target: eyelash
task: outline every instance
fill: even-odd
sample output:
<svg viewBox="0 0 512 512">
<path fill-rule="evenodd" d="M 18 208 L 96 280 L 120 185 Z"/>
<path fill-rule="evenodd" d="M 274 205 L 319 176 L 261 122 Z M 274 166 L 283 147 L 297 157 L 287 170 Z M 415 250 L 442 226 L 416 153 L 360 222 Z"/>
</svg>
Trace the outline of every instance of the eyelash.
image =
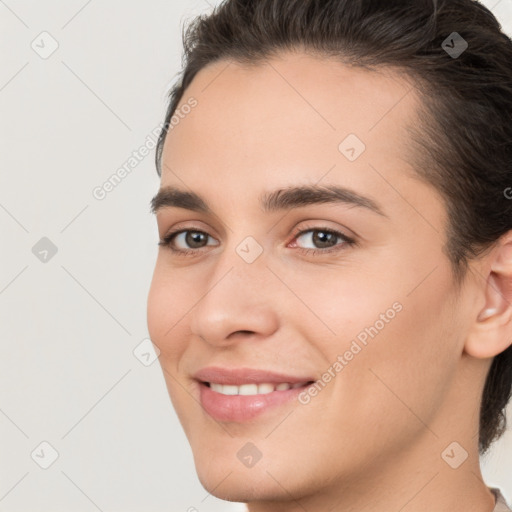
<svg viewBox="0 0 512 512">
<path fill-rule="evenodd" d="M 302 230 L 293 235 L 293 240 L 306 233 L 314 231 L 331 234 L 342 240 L 345 243 L 339 244 L 339 243 L 329 248 L 323 249 L 308 249 L 297 247 L 296 249 L 307 255 L 325 254 L 341 250 L 346 246 L 350 247 L 356 245 L 356 241 L 349 237 L 338 231 L 327 228 L 314 227 Z M 167 248 L 173 253 L 179 256 L 196 256 L 200 252 L 202 248 L 198 249 L 176 249 L 172 247 L 172 242 L 175 236 L 184 232 L 200 233 L 210 237 L 207 233 L 201 230 L 191 229 L 179 229 L 167 234 L 163 239 L 159 241 L 158 245 Z"/>
</svg>

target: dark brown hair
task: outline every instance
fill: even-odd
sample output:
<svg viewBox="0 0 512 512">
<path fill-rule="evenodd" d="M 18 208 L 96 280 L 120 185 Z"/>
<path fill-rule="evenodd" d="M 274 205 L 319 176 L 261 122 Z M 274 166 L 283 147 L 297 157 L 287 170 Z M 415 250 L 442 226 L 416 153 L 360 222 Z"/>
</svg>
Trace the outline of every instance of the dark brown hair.
<svg viewBox="0 0 512 512">
<path fill-rule="evenodd" d="M 409 127 L 411 153 L 418 177 L 436 188 L 444 200 L 448 213 L 447 242 L 443 249 L 451 262 L 455 282 L 460 286 L 468 270 L 468 260 L 480 256 L 495 245 L 498 239 L 512 228 L 512 201 L 507 199 L 505 191 L 512 183 L 512 40 L 502 32 L 500 24 L 486 7 L 473 0 L 226 0 L 210 13 L 193 19 L 183 32 L 184 60 L 180 78 L 171 90 L 165 121 L 156 149 L 157 173 L 161 175 L 162 150 L 171 120 L 185 91 L 199 71 L 207 65 L 221 59 L 228 59 L 249 65 L 263 61 L 285 50 L 302 50 L 320 56 L 333 57 L 345 64 L 368 69 L 391 68 L 404 72 L 421 94 L 418 125 Z M 482 455 L 504 432 L 506 425 L 506 407 L 512 391 L 512 346 L 493 359 L 483 392 L 480 416 L 479 448 Z M 453 48 L 465 50 L 459 55 L 453 53 Z"/>
</svg>

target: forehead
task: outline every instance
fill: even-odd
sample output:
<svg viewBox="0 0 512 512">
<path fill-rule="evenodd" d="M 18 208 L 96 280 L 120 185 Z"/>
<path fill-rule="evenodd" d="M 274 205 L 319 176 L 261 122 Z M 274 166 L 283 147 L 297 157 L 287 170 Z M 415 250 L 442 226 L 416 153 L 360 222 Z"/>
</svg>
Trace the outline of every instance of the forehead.
<svg viewBox="0 0 512 512">
<path fill-rule="evenodd" d="M 273 159 L 297 159 L 306 157 L 307 161 L 318 160 L 319 153 L 324 152 L 331 161 L 340 156 L 339 144 L 352 133 L 365 145 L 365 156 L 377 155 L 382 159 L 405 159 L 408 144 L 407 125 L 415 122 L 417 97 L 415 88 L 405 74 L 383 68 L 373 71 L 346 66 L 334 60 L 305 54 L 288 52 L 270 60 L 248 66 L 232 61 L 222 60 L 211 64 L 199 72 L 185 92 L 177 109 L 178 114 L 192 96 L 198 105 L 185 115 L 180 115 L 179 123 L 171 127 L 164 148 L 164 161 L 172 160 L 184 152 L 188 153 L 187 158 L 205 156 L 221 161 L 223 156 L 240 168 L 236 154 L 256 164 L 271 153 Z"/>
<path fill-rule="evenodd" d="M 286 52 L 269 60 L 249 65 L 223 60 L 210 64 L 199 72 L 184 93 L 177 110 L 179 121 L 168 132 L 163 151 L 162 186 L 169 185 L 192 189 L 204 196 L 213 195 L 229 200 L 229 191 L 252 190 L 257 197 L 263 190 L 296 184 L 332 182 L 396 202 L 399 185 L 404 179 L 417 181 L 407 126 L 417 124 L 416 111 L 420 99 L 411 79 L 403 72 L 388 68 L 369 70 L 348 66 L 332 59 L 295 52 Z M 424 187 L 414 193 L 420 202 L 427 202 Z M 182 108 L 192 97 L 198 104 L 192 108 Z"/>
</svg>

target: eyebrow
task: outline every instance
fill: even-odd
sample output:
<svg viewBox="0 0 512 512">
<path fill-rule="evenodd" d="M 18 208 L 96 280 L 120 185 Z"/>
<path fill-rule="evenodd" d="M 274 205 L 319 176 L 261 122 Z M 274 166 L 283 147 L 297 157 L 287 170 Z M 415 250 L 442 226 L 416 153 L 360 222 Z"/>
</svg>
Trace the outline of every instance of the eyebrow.
<svg viewBox="0 0 512 512">
<path fill-rule="evenodd" d="M 337 203 L 346 204 L 367 209 L 381 216 L 388 217 L 377 202 L 350 189 L 334 185 L 319 186 L 314 184 L 305 186 L 295 186 L 264 193 L 259 198 L 263 211 L 267 213 L 326 203 L 336 204 Z M 167 186 L 161 188 L 151 201 L 151 212 L 155 214 L 161 209 L 167 207 L 176 207 L 207 214 L 213 214 L 212 210 L 206 201 L 199 195 L 193 192 L 185 191 L 175 187 Z"/>
</svg>

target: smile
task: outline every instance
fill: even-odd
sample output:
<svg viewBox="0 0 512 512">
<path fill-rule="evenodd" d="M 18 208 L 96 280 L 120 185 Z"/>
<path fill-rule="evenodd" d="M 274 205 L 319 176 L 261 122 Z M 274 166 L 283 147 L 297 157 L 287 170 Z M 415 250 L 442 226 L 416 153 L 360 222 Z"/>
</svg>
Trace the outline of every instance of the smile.
<svg viewBox="0 0 512 512">
<path fill-rule="evenodd" d="M 251 383 L 239 385 L 228 385 L 210 382 L 205 384 L 213 391 L 220 394 L 232 396 L 235 395 L 249 396 L 260 395 L 265 395 L 277 391 L 286 391 L 286 390 L 299 388 L 305 386 L 311 382 L 296 383 L 292 384 L 284 382 L 275 384 L 273 383 Z"/>
<path fill-rule="evenodd" d="M 265 369 L 247 368 L 231 368 L 211 366 L 202 369 L 193 374 L 197 387 L 198 397 L 203 411 L 217 421 L 239 423 L 248 422 L 261 416 L 279 412 L 282 407 L 298 402 L 298 395 L 316 381 L 312 375 L 292 375 Z"/>
</svg>

